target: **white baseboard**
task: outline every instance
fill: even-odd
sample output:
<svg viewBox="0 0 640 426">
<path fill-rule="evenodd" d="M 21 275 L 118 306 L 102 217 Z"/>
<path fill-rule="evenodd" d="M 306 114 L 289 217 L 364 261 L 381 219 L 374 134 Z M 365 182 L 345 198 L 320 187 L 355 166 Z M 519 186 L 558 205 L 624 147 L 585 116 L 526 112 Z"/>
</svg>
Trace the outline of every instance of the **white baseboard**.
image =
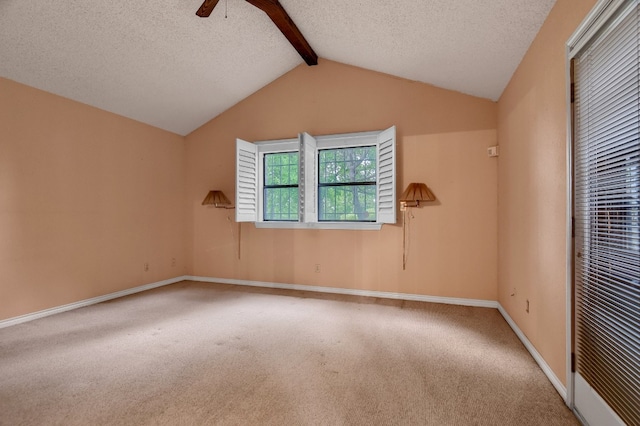
<svg viewBox="0 0 640 426">
<path fill-rule="evenodd" d="M 551 368 L 521 330 L 502 306 L 502 305 L 498 303 L 498 309 L 501 314 L 521 341 L 550 381 L 565 402 L 567 401 L 567 390 L 560 380 L 555 374 Z"/>
<path fill-rule="evenodd" d="M 187 276 L 185 279 L 196 281 L 257 287 L 271 288 L 328 293 L 381 298 L 427 302 L 468 306 L 492 308 L 498 308 L 498 303 L 495 301 L 475 299 L 454 298 L 401 293 L 351 289 L 305 285 L 243 280 L 194 276 Z"/>
<path fill-rule="evenodd" d="M 0 328 L 7 327 L 64 312 L 118 298 L 159 287 L 186 280 L 185 276 L 178 277 L 152 283 L 92 298 L 83 300 L 60 306 L 16 317 L 0 320 Z"/>
<path fill-rule="evenodd" d="M 546 375 L 552 384 L 566 402 L 567 390 L 546 362 L 501 305 L 496 301 L 432 296 L 402 293 L 328 287 L 256 281 L 194 276 L 180 276 L 92 298 L 0 321 L 0 328 L 8 327 L 48 316 L 99 303 L 186 280 L 247 286 L 295 290 L 350 295 L 425 302 L 491 308 L 498 309 L 507 322 Z"/>
</svg>

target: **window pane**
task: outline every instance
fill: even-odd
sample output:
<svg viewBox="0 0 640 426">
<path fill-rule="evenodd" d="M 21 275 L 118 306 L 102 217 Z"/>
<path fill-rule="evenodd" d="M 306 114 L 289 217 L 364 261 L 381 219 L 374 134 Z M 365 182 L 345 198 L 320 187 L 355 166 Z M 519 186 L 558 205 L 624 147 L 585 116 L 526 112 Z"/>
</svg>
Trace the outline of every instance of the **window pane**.
<svg viewBox="0 0 640 426">
<path fill-rule="evenodd" d="M 264 185 L 266 186 L 281 185 L 298 185 L 298 160 L 299 156 L 297 152 L 291 152 L 289 153 L 279 153 L 265 154 L 264 158 L 265 164 L 265 176 Z"/>
<path fill-rule="evenodd" d="M 268 221 L 297 221 L 299 216 L 298 209 L 298 180 L 299 171 L 298 166 L 299 156 L 298 152 L 287 152 L 283 153 L 269 153 L 264 155 L 264 209 L 263 220 Z"/>
<path fill-rule="evenodd" d="M 376 146 L 368 146 L 366 147 L 343 148 L 319 151 L 319 184 L 345 183 L 376 182 Z"/>
<path fill-rule="evenodd" d="M 323 150 L 319 151 L 319 192 L 318 197 L 319 221 L 376 221 L 376 146 L 371 146 Z"/>
<path fill-rule="evenodd" d="M 264 220 L 269 221 L 298 221 L 298 187 L 287 187 L 285 188 L 264 188 Z"/>
<path fill-rule="evenodd" d="M 319 186 L 319 212 L 318 221 L 376 221 L 376 185 L 348 185 L 346 186 Z"/>
</svg>

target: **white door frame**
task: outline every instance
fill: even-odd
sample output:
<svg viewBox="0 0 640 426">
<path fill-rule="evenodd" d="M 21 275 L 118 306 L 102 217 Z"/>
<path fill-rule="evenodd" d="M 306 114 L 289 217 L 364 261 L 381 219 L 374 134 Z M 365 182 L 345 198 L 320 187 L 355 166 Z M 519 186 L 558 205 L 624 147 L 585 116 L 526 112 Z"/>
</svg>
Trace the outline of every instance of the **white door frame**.
<svg viewBox="0 0 640 426">
<path fill-rule="evenodd" d="M 624 7 L 631 7 L 637 4 L 639 0 L 600 0 L 593 8 L 566 43 L 566 111 L 567 123 L 566 170 L 567 186 L 566 201 L 567 205 L 566 226 L 567 231 L 566 246 L 566 349 L 567 392 L 565 403 L 570 407 L 585 425 L 590 424 L 585 417 L 590 418 L 593 424 L 621 425 L 625 424 L 619 417 L 586 382 L 578 373 L 572 371 L 574 362 L 573 356 L 574 322 L 574 271 L 573 206 L 573 106 L 571 102 L 572 90 L 571 60 L 591 41 L 612 16 Z M 576 410 L 576 399 L 585 407 L 581 413 Z"/>
</svg>

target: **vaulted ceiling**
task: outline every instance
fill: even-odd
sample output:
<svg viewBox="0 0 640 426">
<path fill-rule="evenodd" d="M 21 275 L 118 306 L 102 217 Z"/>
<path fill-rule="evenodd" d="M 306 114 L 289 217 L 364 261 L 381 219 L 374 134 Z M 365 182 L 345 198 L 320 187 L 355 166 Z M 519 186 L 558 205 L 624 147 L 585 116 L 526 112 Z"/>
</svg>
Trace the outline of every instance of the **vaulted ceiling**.
<svg viewBox="0 0 640 426">
<path fill-rule="evenodd" d="M 201 18 L 195 15 L 203 0 L 0 0 L 0 76 L 69 98 L 183 135 L 187 134 L 304 61 L 265 13 L 245 0 L 220 0 L 209 18 Z M 281 4 L 319 57 L 430 84 L 493 100 L 498 99 L 556 0 L 279 0 Z"/>
</svg>

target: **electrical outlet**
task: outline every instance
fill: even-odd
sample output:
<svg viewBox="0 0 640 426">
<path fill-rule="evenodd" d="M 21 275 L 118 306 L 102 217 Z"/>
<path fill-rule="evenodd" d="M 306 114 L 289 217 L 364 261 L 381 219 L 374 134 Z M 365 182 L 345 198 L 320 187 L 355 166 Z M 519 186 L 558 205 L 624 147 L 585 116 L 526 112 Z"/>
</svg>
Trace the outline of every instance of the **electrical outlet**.
<svg viewBox="0 0 640 426">
<path fill-rule="evenodd" d="M 144 264 L 144 271 L 147 272 L 149 271 L 149 264 L 150 263 L 146 262 Z"/>
<path fill-rule="evenodd" d="M 530 303 L 528 299 L 526 301 L 526 313 L 529 313 L 530 311 Z"/>
<path fill-rule="evenodd" d="M 176 259 L 175 257 L 171 259 L 171 266 L 174 267 L 176 266 Z"/>
<path fill-rule="evenodd" d="M 515 287 L 514 287 L 511 293 L 511 296 L 515 296 L 517 292 Z"/>
<path fill-rule="evenodd" d="M 319 264 L 315 264 L 315 273 L 320 273 L 321 271 L 321 265 Z"/>
</svg>

